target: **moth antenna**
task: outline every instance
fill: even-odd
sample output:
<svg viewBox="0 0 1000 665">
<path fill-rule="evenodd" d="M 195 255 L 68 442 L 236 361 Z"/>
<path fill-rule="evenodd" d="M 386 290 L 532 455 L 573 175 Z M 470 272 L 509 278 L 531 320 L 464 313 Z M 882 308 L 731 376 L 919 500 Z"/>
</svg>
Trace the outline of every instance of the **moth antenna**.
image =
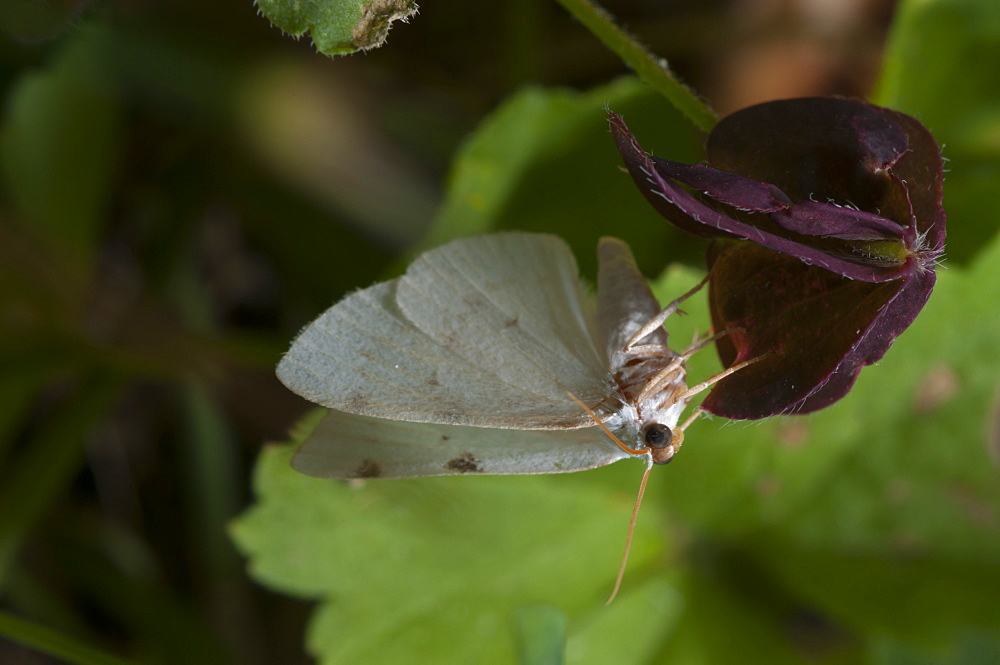
<svg viewBox="0 0 1000 665">
<path fill-rule="evenodd" d="M 592 410 L 588 407 L 571 392 L 567 392 L 567 395 L 583 409 L 595 422 L 609 438 L 624 451 L 633 455 L 642 455 L 647 454 L 647 450 L 639 450 L 630 448 L 612 433 L 596 415 Z"/>
<path fill-rule="evenodd" d="M 629 555 L 638 513 L 642 500 L 653 463 L 652 455 L 648 455 L 646 469 L 643 474 L 629 524 L 625 547 L 616 579 L 610 595 L 604 603 L 608 605 L 614 600 L 621 586 Z"/>
</svg>

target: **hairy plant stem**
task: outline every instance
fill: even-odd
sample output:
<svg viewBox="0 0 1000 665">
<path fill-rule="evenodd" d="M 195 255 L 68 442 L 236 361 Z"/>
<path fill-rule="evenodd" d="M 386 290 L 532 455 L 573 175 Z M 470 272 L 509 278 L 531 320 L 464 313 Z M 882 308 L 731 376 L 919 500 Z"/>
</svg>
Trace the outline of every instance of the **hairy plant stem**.
<svg viewBox="0 0 1000 665">
<path fill-rule="evenodd" d="M 662 94 L 700 129 L 706 132 L 710 131 L 717 121 L 717 115 L 695 93 L 676 78 L 665 60 L 656 56 L 629 34 L 616 25 L 611 15 L 593 0 L 558 0 L 559 3 L 627 64 L 649 85 Z"/>
</svg>

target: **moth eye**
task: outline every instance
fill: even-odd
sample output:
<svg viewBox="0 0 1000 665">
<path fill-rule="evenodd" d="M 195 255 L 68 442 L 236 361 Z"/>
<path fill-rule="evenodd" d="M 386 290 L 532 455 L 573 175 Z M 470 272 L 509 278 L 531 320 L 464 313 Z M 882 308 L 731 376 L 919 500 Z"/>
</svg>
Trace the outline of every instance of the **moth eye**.
<svg viewBox="0 0 1000 665">
<path fill-rule="evenodd" d="M 643 437 L 644 441 L 648 447 L 657 450 L 665 448 L 671 444 L 673 436 L 671 429 L 665 425 L 657 423 L 652 423 L 646 427 L 643 433 Z"/>
</svg>

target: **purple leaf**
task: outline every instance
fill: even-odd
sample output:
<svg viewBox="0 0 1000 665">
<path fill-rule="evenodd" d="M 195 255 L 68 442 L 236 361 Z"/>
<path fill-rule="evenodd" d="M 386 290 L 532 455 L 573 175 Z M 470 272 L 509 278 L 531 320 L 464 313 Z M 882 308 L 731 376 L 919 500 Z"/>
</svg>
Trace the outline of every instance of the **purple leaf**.
<svg viewBox="0 0 1000 665">
<path fill-rule="evenodd" d="M 808 98 L 771 102 L 744 109 L 723 119 L 707 138 L 708 165 L 686 165 L 648 155 L 616 114 L 609 112 L 612 133 L 631 176 L 654 208 L 682 230 L 715 239 L 708 254 L 711 272 L 710 305 L 715 329 L 734 331 L 717 342 L 717 349 L 726 367 L 753 358 L 764 358 L 718 383 L 703 404 L 709 411 L 729 418 L 754 419 L 781 413 L 805 413 L 830 405 L 848 393 L 862 366 L 876 362 L 925 305 L 935 282 L 934 268 L 944 250 L 945 216 L 941 203 L 942 163 L 936 143 L 920 123 L 906 115 L 858 101 L 828 98 Z"/>
</svg>

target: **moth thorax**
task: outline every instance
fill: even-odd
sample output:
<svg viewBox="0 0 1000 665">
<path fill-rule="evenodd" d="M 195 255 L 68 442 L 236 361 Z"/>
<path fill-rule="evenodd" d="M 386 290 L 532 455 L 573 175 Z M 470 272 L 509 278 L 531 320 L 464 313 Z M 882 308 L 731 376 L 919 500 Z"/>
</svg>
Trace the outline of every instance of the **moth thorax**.
<svg viewBox="0 0 1000 665">
<path fill-rule="evenodd" d="M 613 374 L 621 392 L 627 401 L 647 410 L 660 410 L 669 407 L 674 401 L 677 394 L 685 389 L 685 373 L 683 364 L 678 364 L 664 373 L 678 357 L 672 353 L 668 355 L 633 356 Z M 655 386 L 651 385 L 655 381 Z"/>
</svg>

